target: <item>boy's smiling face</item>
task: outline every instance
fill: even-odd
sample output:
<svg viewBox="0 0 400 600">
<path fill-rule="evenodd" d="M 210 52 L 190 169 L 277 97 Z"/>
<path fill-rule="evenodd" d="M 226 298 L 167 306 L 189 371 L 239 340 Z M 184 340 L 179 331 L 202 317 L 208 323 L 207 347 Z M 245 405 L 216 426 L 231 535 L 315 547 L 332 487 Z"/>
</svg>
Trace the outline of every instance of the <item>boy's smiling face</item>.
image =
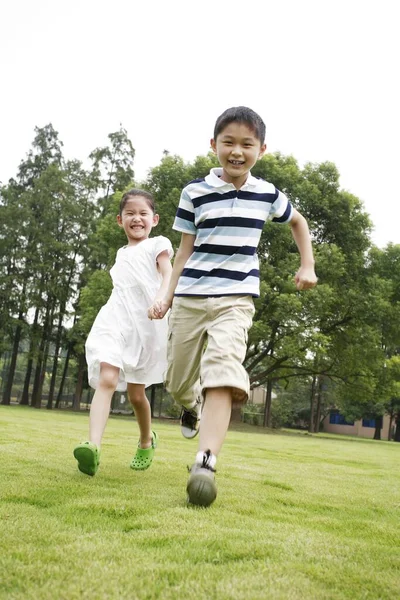
<svg viewBox="0 0 400 600">
<path fill-rule="evenodd" d="M 211 147 L 216 154 L 223 170 L 223 174 L 221 178 L 228 183 L 233 183 L 238 190 L 245 182 L 249 172 L 256 162 L 264 153 L 266 149 L 266 144 L 262 145 L 260 141 L 256 136 L 253 130 L 244 123 L 238 122 L 232 122 L 225 127 L 218 135 L 216 140 L 211 139 Z"/>
</svg>

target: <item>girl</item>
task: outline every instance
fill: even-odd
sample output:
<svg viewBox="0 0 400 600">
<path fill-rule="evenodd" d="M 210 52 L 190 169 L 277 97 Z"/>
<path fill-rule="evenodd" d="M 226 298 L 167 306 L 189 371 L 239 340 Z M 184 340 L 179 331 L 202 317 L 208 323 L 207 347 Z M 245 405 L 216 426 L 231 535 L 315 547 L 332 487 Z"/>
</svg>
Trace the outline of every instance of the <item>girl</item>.
<svg viewBox="0 0 400 600">
<path fill-rule="evenodd" d="M 170 260 L 173 254 L 171 242 L 163 236 L 148 238 L 153 228 L 158 224 L 159 216 L 155 211 L 154 199 L 150 193 L 137 189 L 132 189 L 123 195 L 117 219 L 119 226 L 123 228 L 129 243 L 118 250 L 115 263 L 110 272 L 113 282 L 113 291 L 108 301 L 98 314 L 86 341 L 86 354 L 89 384 L 96 389 L 91 405 L 90 414 L 89 441 L 80 444 L 74 449 L 79 471 L 94 476 L 99 466 L 101 441 L 108 418 L 112 396 L 115 390 L 122 391 L 127 390 L 140 429 L 140 438 L 137 449 L 130 466 L 135 470 L 145 470 L 151 465 L 157 443 L 157 434 L 151 430 L 151 415 L 150 406 L 145 394 L 145 387 L 162 381 L 166 367 L 167 322 L 148 319 L 155 315 L 168 287 L 172 268 Z"/>
</svg>

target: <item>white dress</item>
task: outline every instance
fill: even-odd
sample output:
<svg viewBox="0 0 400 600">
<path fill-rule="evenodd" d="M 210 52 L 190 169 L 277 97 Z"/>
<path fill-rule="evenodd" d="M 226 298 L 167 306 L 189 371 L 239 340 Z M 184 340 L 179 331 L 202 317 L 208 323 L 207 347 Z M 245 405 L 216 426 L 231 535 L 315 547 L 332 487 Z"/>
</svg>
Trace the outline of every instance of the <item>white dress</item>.
<svg viewBox="0 0 400 600">
<path fill-rule="evenodd" d="M 171 259 L 173 252 L 170 241 L 164 235 L 147 239 L 133 246 L 126 246 L 118 250 L 115 263 L 110 272 L 113 283 L 113 290 L 108 301 L 99 311 L 88 337 L 85 345 L 89 384 L 94 388 L 98 386 L 100 371 L 100 363 L 105 362 L 120 368 L 117 391 L 125 391 L 127 382 L 148 385 L 155 383 L 162 383 L 167 364 L 166 355 L 168 325 L 166 316 L 161 320 L 150 320 L 147 315 L 147 310 L 153 303 L 162 281 L 162 277 L 157 269 L 156 258 L 162 252 L 167 250 Z"/>
</svg>

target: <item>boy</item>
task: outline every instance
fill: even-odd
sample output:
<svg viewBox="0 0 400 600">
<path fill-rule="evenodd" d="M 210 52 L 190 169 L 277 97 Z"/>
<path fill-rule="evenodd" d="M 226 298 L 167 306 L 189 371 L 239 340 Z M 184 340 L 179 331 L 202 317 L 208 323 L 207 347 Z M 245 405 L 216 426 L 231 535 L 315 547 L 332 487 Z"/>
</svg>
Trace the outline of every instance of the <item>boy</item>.
<svg viewBox="0 0 400 600">
<path fill-rule="evenodd" d="M 298 290 L 314 287 L 317 281 L 309 231 L 306 221 L 281 192 L 268 182 L 251 176 L 250 170 L 265 151 L 265 126 L 258 114 L 246 107 L 234 107 L 225 111 L 216 121 L 211 147 L 218 157 L 221 168 L 213 169 L 207 177 L 190 182 L 183 190 L 173 227 L 182 233 L 181 244 L 177 253 L 167 294 L 151 317 L 160 319 L 172 305 L 169 323 L 167 387 L 174 399 L 182 405 L 181 427 L 184 437 L 194 437 L 199 430 L 201 400 L 196 398 L 195 385 L 199 378 L 204 402 L 202 411 L 198 453 L 191 469 L 187 487 L 188 503 L 207 507 L 215 500 L 217 492 L 214 475 L 217 456 L 222 446 L 230 421 L 232 402 L 246 402 L 249 390 L 249 378 L 242 364 L 246 355 L 247 335 L 254 313 L 253 297 L 259 296 L 259 277 L 257 248 L 264 223 L 268 219 L 281 223 L 289 223 L 301 257 L 301 266 L 295 277 Z"/>
</svg>

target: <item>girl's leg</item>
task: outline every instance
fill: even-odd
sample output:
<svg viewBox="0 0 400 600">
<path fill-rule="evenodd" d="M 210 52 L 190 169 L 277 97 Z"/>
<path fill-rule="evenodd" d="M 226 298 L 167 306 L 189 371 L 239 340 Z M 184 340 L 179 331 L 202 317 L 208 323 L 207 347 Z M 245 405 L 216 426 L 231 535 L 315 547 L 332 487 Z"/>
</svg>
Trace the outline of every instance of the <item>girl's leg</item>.
<svg viewBox="0 0 400 600">
<path fill-rule="evenodd" d="M 151 417 L 151 412 L 150 405 L 145 394 L 145 386 L 141 384 L 128 383 L 128 396 L 134 410 L 135 416 L 137 420 L 140 432 L 140 447 L 143 449 L 150 448 L 152 444 Z"/>
<path fill-rule="evenodd" d="M 100 449 L 103 434 L 109 415 L 112 397 L 118 384 L 119 372 L 119 368 L 106 363 L 101 363 L 100 368 L 100 374 L 99 383 L 92 400 L 90 411 L 90 415 L 89 436 L 90 442 L 94 443 Z"/>
</svg>

